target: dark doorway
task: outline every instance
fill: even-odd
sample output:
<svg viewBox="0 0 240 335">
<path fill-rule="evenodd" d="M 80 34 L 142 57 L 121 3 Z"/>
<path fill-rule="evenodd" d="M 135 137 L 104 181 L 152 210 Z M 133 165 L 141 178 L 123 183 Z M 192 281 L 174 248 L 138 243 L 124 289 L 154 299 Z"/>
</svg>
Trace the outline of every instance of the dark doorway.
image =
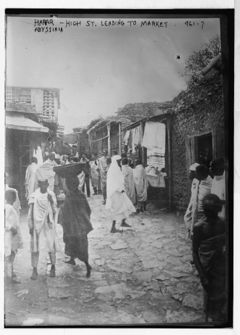
<svg viewBox="0 0 240 335">
<path fill-rule="evenodd" d="M 195 154 L 196 162 L 207 165 L 209 168 L 209 165 L 211 161 L 213 158 L 213 150 L 212 137 L 212 133 L 208 133 L 200 136 L 196 136 L 195 139 Z"/>
</svg>

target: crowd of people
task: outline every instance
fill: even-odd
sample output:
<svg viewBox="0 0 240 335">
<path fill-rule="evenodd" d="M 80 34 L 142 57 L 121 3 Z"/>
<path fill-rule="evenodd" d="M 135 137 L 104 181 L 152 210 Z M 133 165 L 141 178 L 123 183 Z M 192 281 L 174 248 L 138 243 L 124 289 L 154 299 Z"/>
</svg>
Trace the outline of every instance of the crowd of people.
<svg viewBox="0 0 240 335">
<path fill-rule="evenodd" d="M 90 220 L 91 210 L 87 199 L 93 190 L 93 195 L 101 194 L 103 203 L 110 214 L 112 219 L 111 233 L 123 232 L 122 227 L 128 228 L 132 226 L 127 221 L 131 214 L 146 211 L 148 189 L 147 170 L 139 159 L 134 162 L 125 154 L 119 155 L 116 151 L 110 158 L 104 150 L 101 156 L 93 155 L 90 160 L 85 153 L 80 157 L 73 157 L 61 156 L 50 153 L 41 166 L 38 165 L 37 159 L 33 156 L 31 163 L 27 168 L 25 181 L 26 193 L 29 209 L 28 219 L 29 225 L 32 273 L 31 279 L 36 280 L 38 276 L 38 268 L 40 245 L 40 240 L 44 239 L 51 266 L 49 276 L 56 277 L 56 252 L 58 248 L 56 229 L 56 223 L 61 224 L 63 229 L 63 240 L 65 244 L 65 253 L 68 257 L 67 263 L 74 265 L 77 258 L 86 264 L 86 277 L 91 276 L 91 267 L 88 261 L 88 234 L 93 228 Z M 210 168 L 204 165 L 196 163 L 190 165 L 191 195 L 188 207 L 184 216 L 184 220 L 188 236 L 192 241 L 193 262 L 197 268 L 205 293 L 205 310 L 207 319 L 218 320 L 226 314 L 225 305 L 226 300 L 225 287 L 226 265 L 225 206 L 226 196 L 224 162 L 223 158 L 211 162 Z M 5 203 L 5 256 L 6 272 L 13 282 L 20 282 L 14 272 L 13 264 L 18 249 L 22 247 L 22 240 L 19 223 L 19 216 L 20 204 L 16 190 L 9 187 L 6 180 Z M 83 167 L 81 173 L 63 178 L 54 172 L 54 167 L 80 162 Z M 166 172 L 161 170 L 161 177 L 165 186 Z"/>
</svg>

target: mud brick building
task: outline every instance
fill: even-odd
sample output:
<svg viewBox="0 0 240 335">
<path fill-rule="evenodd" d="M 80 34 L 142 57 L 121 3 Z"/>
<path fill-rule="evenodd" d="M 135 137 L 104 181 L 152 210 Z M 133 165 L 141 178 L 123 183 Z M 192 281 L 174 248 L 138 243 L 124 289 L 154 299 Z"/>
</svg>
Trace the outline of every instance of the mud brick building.
<svg viewBox="0 0 240 335">
<path fill-rule="evenodd" d="M 190 165 L 195 162 L 209 164 L 211 160 L 220 157 L 226 157 L 225 146 L 225 130 L 224 126 L 227 115 L 224 114 L 223 91 L 223 84 L 222 75 L 218 71 L 212 70 L 209 74 L 205 76 L 195 85 L 191 88 L 179 94 L 174 100 L 174 106 L 172 112 L 171 139 L 172 165 L 172 203 L 175 208 L 182 210 L 186 209 L 190 194 L 190 183 L 188 177 L 188 170 Z"/>
<path fill-rule="evenodd" d="M 189 178 L 189 166 L 195 162 L 208 165 L 212 159 L 223 157 L 228 160 L 225 142 L 228 131 L 225 126 L 228 115 L 224 112 L 223 89 L 223 80 L 221 68 L 215 66 L 219 63 L 213 62 L 214 66 L 202 71 L 198 78 L 192 81 L 187 90 L 183 91 L 162 109 L 159 114 L 151 117 L 145 118 L 125 128 L 124 131 L 135 128 L 142 123 L 144 132 L 144 124 L 148 121 L 158 122 L 166 124 L 166 170 L 168 177 L 168 192 L 167 196 L 168 200 L 169 208 L 181 211 L 185 211 L 189 201 L 191 184 Z M 146 166 L 146 151 L 143 147 L 139 152 L 145 166 Z"/>
</svg>

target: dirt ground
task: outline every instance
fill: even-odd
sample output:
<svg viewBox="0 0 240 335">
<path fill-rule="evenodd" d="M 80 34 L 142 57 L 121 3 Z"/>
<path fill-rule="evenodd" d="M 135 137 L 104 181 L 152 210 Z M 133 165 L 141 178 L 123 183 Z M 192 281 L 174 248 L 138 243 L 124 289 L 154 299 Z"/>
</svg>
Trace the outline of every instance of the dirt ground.
<svg viewBox="0 0 240 335">
<path fill-rule="evenodd" d="M 62 239 L 62 227 L 58 225 L 59 250 L 57 254 L 56 278 L 49 277 L 49 267 L 47 255 L 42 248 L 40 259 L 38 280 L 34 281 L 30 280 L 31 272 L 29 238 L 26 211 L 23 211 L 21 218 L 21 228 L 24 239 L 24 249 L 20 250 L 16 257 L 15 268 L 21 283 L 17 284 L 5 283 L 5 326 L 35 326 L 126 325 L 178 324 L 185 323 L 196 325 L 204 322 L 203 303 L 203 291 L 196 270 L 191 263 L 191 248 L 190 241 L 185 239 L 185 231 L 182 219 L 171 214 L 155 209 L 150 205 L 145 213 L 132 216 L 128 221 L 133 226 L 120 233 L 110 234 L 111 220 L 108 213 L 102 203 L 102 199 L 99 195 L 91 197 L 89 201 L 92 209 L 92 214 L 91 218 L 94 229 L 89 235 L 89 251 L 92 274 L 90 278 L 86 278 L 85 265 L 79 261 L 73 266 L 65 263 L 64 246 Z"/>
</svg>

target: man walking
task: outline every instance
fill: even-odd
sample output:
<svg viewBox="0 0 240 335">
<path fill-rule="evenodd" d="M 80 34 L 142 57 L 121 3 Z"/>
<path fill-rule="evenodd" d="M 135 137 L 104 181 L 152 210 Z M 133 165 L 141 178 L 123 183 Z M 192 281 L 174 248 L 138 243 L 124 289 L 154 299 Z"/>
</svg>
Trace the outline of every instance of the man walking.
<svg viewBox="0 0 240 335">
<path fill-rule="evenodd" d="M 29 204 L 30 205 L 29 212 L 29 230 L 31 237 L 31 261 L 33 269 L 31 279 L 36 281 L 38 274 L 37 269 L 39 258 L 39 254 L 40 238 L 45 240 L 46 244 L 46 248 L 49 254 L 51 263 L 51 267 L 50 276 L 55 277 L 56 249 L 56 240 L 55 219 L 56 209 L 57 205 L 56 198 L 53 192 L 48 189 L 49 184 L 47 180 L 39 180 L 39 188 L 35 192 L 30 195 Z"/>
</svg>

